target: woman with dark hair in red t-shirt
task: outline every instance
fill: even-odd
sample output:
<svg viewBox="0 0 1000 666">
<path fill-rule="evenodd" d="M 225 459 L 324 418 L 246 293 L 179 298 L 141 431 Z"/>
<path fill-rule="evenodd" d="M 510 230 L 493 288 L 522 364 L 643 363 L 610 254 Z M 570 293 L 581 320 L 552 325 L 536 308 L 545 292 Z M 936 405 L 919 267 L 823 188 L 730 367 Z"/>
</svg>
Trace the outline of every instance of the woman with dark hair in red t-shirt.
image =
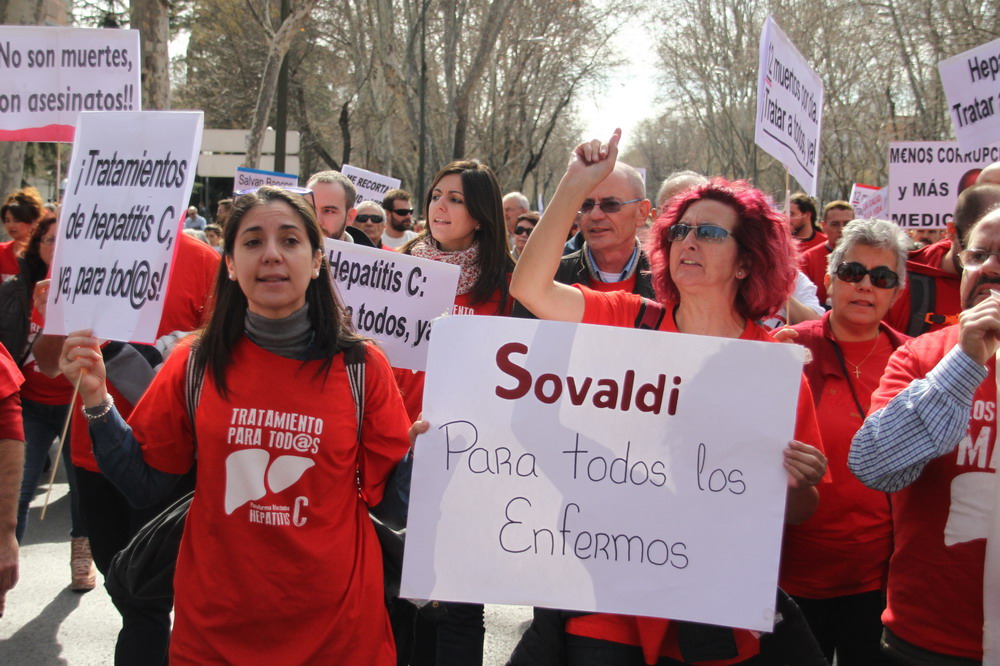
<svg viewBox="0 0 1000 666">
<path fill-rule="evenodd" d="M 647 242 L 657 299 L 664 309 L 658 330 L 760 341 L 774 341 L 755 321 L 777 312 L 788 298 L 795 282 L 797 255 L 784 218 L 773 209 L 767 196 L 744 182 L 716 178 L 675 198 L 655 223 Z M 555 641 L 563 648 L 548 652 L 548 661 L 537 661 L 542 631 L 529 630 L 511 663 L 564 663 L 573 666 L 602 663 L 655 664 L 662 656 L 684 664 L 685 647 L 696 641 L 731 647 L 693 661 L 727 665 L 753 659 L 755 663 L 825 663 L 804 625 L 794 625 L 794 603 L 780 594 L 779 611 L 784 619 L 776 624 L 775 633 L 759 641 L 749 632 L 734 629 L 721 641 L 716 628 L 661 619 L 596 614 L 558 619 L 565 629 Z M 615 167 L 620 130 L 606 144 L 596 141 L 580 144 L 573 152 L 566 172 L 518 262 L 511 284 L 511 295 L 541 319 L 635 327 L 645 307 L 642 297 L 624 292 L 596 292 L 580 285 L 569 286 L 554 281 L 564 237 L 585 198 Z M 816 487 L 826 470 L 809 389 L 804 382 L 798 403 L 795 438 L 784 451 L 784 465 L 788 475 L 786 523 L 801 523 L 816 510 L 819 497 Z M 535 626 L 553 625 L 540 620 L 537 610 Z"/>
<path fill-rule="evenodd" d="M 17 260 L 22 254 L 28 243 L 34 225 L 43 215 L 44 203 L 38 190 L 32 186 L 13 192 L 6 196 L 0 209 L 0 222 L 12 240 L 0 243 L 0 283 L 19 272 Z"/>
<path fill-rule="evenodd" d="M 408 421 L 388 363 L 378 348 L 354 333 L 344 308 L 336 300 L 323 251 L 323 235 L 313 213 L 301 196 L 278 188 L 266 187 L 239 196 L 225 230 L 224 256 L 217 275 L 212 316 L 203 332 L 187 338 L 173 351 L 125 424 L 108 393 L 100 349 L 89 331 L 72 332 L 64 344 L 60 367 L 70 381 L 78 382 L 100 469 L 138 507 L 160 498 L 197 461 L 195 492 L 181 541 L 174 580 L 175 616 L 169 651 L 170 664 L 238 663 L 243 664 L 302 663 L 395 665 L 395 651 L 384 602 L 381 551 L 367 508 L 380 502 L 389 476 L 409 448 Z M 202 377 L 200 397 L 188 396 L 196 377 Z M 356 404 L 364 407 L 359 425 Z"/>
<path fill-rule="evenodd" d="M 17 515 L 17 537 L 20 543 L 26 530 L 30 503 L 35 495 L 53 440 L 60 435 L 68 414 L 73 387 L 61 376 L 51 378 L 40 371 L 33 355 L 29 353 L 34 338 L 41 333 L 44 323 L 44 312 L 29 306 L 26 310 L 28 335 L 23 349 L 12 351 L 16 359 L 20 363 L 25 380 L 21 393 L 25 438 L 25 462 Z M 53 256 L 58 224 L 55 212 L 50 212 L 39 221 L 32 232 L 23 256 L 19 260 L 19 275 L 0 289 L 16 288 L 21 290 L 26 303 L 31 303 L 35 285 L 46 278 Z M 67 441 L 61 448 L 70 488 L 71 512 L 71 589 L 78 592 L 89 591 L 96 586 L 96 570 L 85 525 L 80 512 L 76 474 L 70 459 L 71 451 Z"/>
<path fill-rule="evenodd" d="M 508 248 L 500 188 L 493 171 L 486 165 L 475 160 L 458 160 L 445 165 L 435 176 L 424 200 L 425 231 L 401 248 L 401 253 L 457 265 L 461 270 L 452 315 L 508 315 L 512 305 L 508 292 L 509 277 L 514 262 Z M 472 666 L 482 663 L 485 630 L 483 605 L 435 602 L 416 614 L 412 649 L 408 635 L 408 608 L 402 605 L 394 605 L 394 622 L 397 629 L 397 646 L 401 654 L 401 663 Z M 397 368 L 395 375 L 412 420 L 420 414 L 425 374 Z"/>
</svg>

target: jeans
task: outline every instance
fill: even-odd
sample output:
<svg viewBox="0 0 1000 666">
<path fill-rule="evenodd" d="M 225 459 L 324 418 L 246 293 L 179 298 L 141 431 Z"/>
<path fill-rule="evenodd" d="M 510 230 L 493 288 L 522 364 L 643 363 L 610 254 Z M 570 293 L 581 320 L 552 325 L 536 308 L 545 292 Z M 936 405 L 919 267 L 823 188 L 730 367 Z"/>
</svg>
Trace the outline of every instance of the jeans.
<svg viewBox="0 0 1000 666">
<path fill-rule="evenodd" d="M 106 576 L 114 555 L 125 546 L 138 530 L 181 496 L 193 488 L 194 476 L 190 473 L 181 478 L 176 487 L 162 502 L 143 509 L 134 509 L 121 493 L 101 474 L 77 467 L 76 471 L 79 484 L 82 514 L 87 525 L 94 562 L 101 573 Z M 166 664 L 169 644 L 171 599 L 161 600 L 148 600 L 111 597 L 122 618 L 122 626 L 116 645 L 115 666 L 158 666 Z"/>
<path fill-rule="evenodd" d="M 61 433 L 70 405 L 48 405 L 22 398 L 22 413 L 25 437 L 25 456 L 23 476 L 18 505 L 16 535 L 17 541 L 20 543 L 26 530 L 29 507 L 35 495 L 40 482 L 44 466 L 53 442 Z M 62 454 L 70 489 L 71 521 L 71 537 L 86 537 L 87 533 L 80 515 L 76 479 L 70 453 L 69 434 L 67 430 L 67 439 L 62 449 Z"/>
</svg>

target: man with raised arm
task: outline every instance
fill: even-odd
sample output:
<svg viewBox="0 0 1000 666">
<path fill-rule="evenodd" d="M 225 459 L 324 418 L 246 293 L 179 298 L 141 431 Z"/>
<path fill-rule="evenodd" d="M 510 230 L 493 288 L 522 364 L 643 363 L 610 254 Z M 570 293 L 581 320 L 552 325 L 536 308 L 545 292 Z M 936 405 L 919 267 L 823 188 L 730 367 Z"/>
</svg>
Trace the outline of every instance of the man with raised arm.
<svg viewBox="0 0 1000 666">
<path fill-rule="evenodd" d="M 618 161 L 611 172 L 587 194 L 579 208 L 579 224 L 584 240 L 582 247 L 577 251 L 564 256 L 553 274 L 556 281 L 565 285 L 582 284 L 596 291 L 625 291 L 649 298 L 654 298 L 648 259 L 636 236 L 637 230 L 643 226 L 649 214 L 651 203 L 645 196 L 645 186 L 639 173 L 633 167 Z M 513 307 L 512 316 L 529 317 L 533 315 L 519 302 Z"/>
</svg>

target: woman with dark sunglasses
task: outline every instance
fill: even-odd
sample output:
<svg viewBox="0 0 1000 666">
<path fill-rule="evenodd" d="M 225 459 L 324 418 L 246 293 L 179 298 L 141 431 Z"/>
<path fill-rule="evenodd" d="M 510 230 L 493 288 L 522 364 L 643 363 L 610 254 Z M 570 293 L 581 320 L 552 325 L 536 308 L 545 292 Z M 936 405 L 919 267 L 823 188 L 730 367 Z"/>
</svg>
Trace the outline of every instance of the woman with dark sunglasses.
<svg viewBox="0 0 1000 666">
<path fill-rule="evenodd" d="M 529 212 L 519 216 L 516 221 L 514 232 L 514 245 L 513 254 L 515 259 L 519 257 L 524 248 L 531 233 L 539 220 L 539 214 L 535 212 Z"/>
<path fill-rule="evenodd" d="M 782 339 L 789 339 L 810 349 L 813 360 L 805 365 L 833 481 L 824 488 L 819 509 L 806 523 L 786 528 L 779 585 L 799 603 L 827 660 L 846 666 L 891 663 L 880 654 L 885 577 L 892 548 L 892 526 L 888 495 L 866 487 L 848 471 L 847 458 L 853 436 L 861 426 L 869 408 L 871 394 L 878 385 L 892 352 L 908 338 L 881 322 L 905 286 L 908 239 L 896 224 L 882 220 L 854 220 L 848 225 L 829 259 L 825 281 L 833 308 L 819 320 L 803 322 L 777 335 Z"/>
<path fill-rule="evenodd" d="M 540 319 L 590 323 L 770 342 L 774 341 L 756 321 L 779 310 L 793 290 L 798 255 L 784 218 L 773 209 L 767 196 L 744 182 L 716 178 L 676 196 L 656 222 L 647 240 L 656 302 L 625 292 L 597 292 L 581 285 L 570 286 L 553 281 L 565 235 L 587 194 L 615 168 L 620 130 L 607 143 L 587 142 L 576 147 L 566 172 L 518 262 L 511 285 L 512 295 Z M 533 623 L 512 656 L 511 664 L 562 664 L 576 666 L 610 663 L 626 665 L 705 662 L 727 664 L 751 661 L 755 664 L 826 664 L 793 602 L 779 590 L 777 610 L 781 617 L 772 633 L 759 638 L 750 632 L 672 620 L 601 614 L 575 614 L 537 609 Z M 820 497 L 816 487 L 826 472 L 812 400 L 804 382 L 798 401 L 795 438 L 784 451 L 784 467 L 789 477 L 785 522 L 800 523 L 814 513 Z M 694 658 L 688 648 L 698 644 L 712 648 Z M 722 594 L 714 603 L 727 604 Z"/>
</svg>

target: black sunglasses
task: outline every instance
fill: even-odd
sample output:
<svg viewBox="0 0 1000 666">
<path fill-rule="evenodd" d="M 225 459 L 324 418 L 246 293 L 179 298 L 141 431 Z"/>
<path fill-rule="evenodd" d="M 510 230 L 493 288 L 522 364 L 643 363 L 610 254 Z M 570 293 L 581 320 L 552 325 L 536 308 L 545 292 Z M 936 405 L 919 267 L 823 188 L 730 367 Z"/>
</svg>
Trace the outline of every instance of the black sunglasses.
<svg viewBox="0 0 1000 666">
<path fill-rule="evenodd" d="M 676 242 L 684 240 L 687 236 L 689 232 L 694 231 L 696 239 L 700 241 L 709 241 L 716 242 L 724 240 L 730 233 L 726 228 L 711 224 L 690 225 L 685 223 L 676 223 L 669 228 L 668 237 L 668 242 Z"/>
<path fill-rule="evenodd" d="M 412 215 L 414 209 L 393 209 L 393 212 L 397 215 L 403 217 L 407 216 Z"/>
<path fill-rule="evenodd" d="M 384 217 L 379 215 L 371 214 L 360 214 L 355 217 L 355 221 L 361 223 L 371 222 L 376 224 L 380 224 L 384 221 Z"/>
<path fill-rule="evenodd" d="M 524 234 L 530 236 L 534 228 L 530 227 L 516 226 L 514 231 L 514 235 L 519 235 Z"/>
<path fill-rule="evenodd" d="M 640 198 L 636 198 L 631 200 L 621 202 L 613 200 L 602 201 L 598 203 L 588 199 L 581 204 L 579 211 L 580 214 L 585 214 L 591 212 L 595 206 L 599 207 L 605 214 L 611 214 L 619 212 L 622 206 L 628 204 L 637 202 L 643 200 Z"/>
<path fill-rule="evenodd" d="M 879 266 L 868 270 L 864 265 L 858 262 L 846 262 L 840 264 L 836 269 L 835 274 L 840 280 L 850 283 L 860 283 L 867 274 L 869 276 L 872 286 L 882 289 L 891 289 L 899 286 L 899 275 L 886 266 Z"/>
</svg>

